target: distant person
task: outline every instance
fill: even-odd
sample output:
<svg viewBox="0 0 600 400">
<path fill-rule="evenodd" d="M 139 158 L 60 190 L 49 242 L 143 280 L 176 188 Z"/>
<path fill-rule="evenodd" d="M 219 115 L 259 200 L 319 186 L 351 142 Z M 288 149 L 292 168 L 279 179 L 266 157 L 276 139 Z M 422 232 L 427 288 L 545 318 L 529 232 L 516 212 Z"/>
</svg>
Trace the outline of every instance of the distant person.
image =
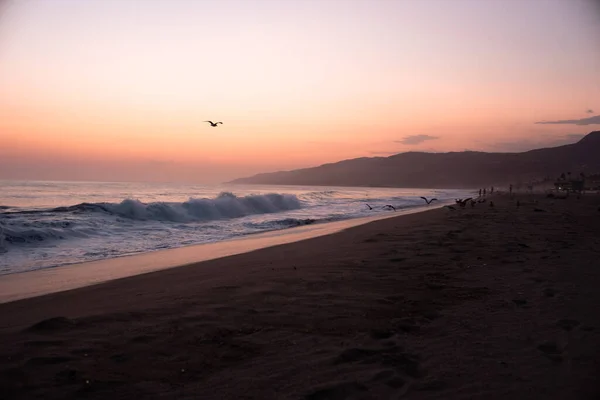
<svg viewBox="0 0 600 400">
<path fill-rule="evenodd" d="M 482 190 L 480 187 L 479 192 L 479 196 L 480 198 L 482 194 Z"/>
<path fill-rule="evenodd" d="M 493 194 L 494 190 L 494 188 L 495 187 L 491 186 L 490 194 Z"/>
<path fill-rule="evenodd" d="M 513 187 L 513 186 L 511 183 L 509 186 L 509 191 L 510 195 L 512 195 Z"/>
<path fill-rule="evenodd" d="M 483 195 L 486 196 L 486 188 L 484 188 L 483 191 Z"/>
</svg>

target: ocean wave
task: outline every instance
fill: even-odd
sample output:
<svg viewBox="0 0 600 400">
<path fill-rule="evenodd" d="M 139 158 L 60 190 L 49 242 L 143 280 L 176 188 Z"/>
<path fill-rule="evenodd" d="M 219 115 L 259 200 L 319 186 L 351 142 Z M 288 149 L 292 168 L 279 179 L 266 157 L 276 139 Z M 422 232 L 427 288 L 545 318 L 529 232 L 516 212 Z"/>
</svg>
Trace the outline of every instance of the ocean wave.
<svg viewBox="0 0 600 400">
<path fill-rule="evenodd" d="M 71 206 L 33 210 L 23 210 L 0 212 L 0 253 L 5 252 L 8 245 L 18 245 L 65 239 L 100 236 L 119 227 L 132 227 L 136 221 L 143 221 L 159 223 L 165 222 L 181 224 L 239 218 L 252 215 L 282 212 L 302 208 L 302 202 L 294 195 L 276 193 L 260 195 L 251 195 L 239 197 L 229 192 L 223 192 L 215 198 L 190 199 L 184 202 L 154 202 L 146 203 L 133 199 L 126 199 L 119 203 L 83 203 Z"/>
<path fill-rule="evenodd" d="M 191 222 L 238 218 L 250 215 L 272 213 L 299 209 L 302 205 L 299 199 L 294 195 L 272 193 L 263 195 L 251 195 L 239 197 L 229 192 L 223 192 L 213 199 L 196 199 L 192 198 L 185 202 L 179 203 L 158 202 L 148 203 L 143 203 L 137 200 L 127 199 L 118 204 L 103 203 L 101 207 L 108 212 L 123 217 L 136 220 L 149 220 L 179 222 Z"/>
<path fill-rule="evenodd" d="M 17 245 L 20 244 L 27 244 L 51 240 L 58 240 L 76 238 L 84 238 L 97 235 L 99 232 L 92 224 L 85 227 L 79 227 L 69 221 L 40 221 L 30 222 L 26 221 L 16 222 L 12 222 L 0 224 L 0 252 L 7 250 L 9 244 Z"/>
<path fill-rule="evenodd" d="M 294 210 L 302 207 L 302 203 L 295 195 L 274 193 L 261 195 L 251 195 L 239 197 L 229 192 L 222 192 L 215 198 L 191 198 L 185 202 L 155 202 L 145 203 L 135 199 L 126 199 L 118 203 L 83 203 L 71 206 L 58 207 L 50 209 L 34 210 L 24 210 L 1 213 L 8 217 L 20 214 L 36 214 L 73 213 L 78 214 L 92 212 L 100 212 L 134 220 L 148 220 L 178 222 L 190 222 L 237 218 L 255 214 L 263 214 Z"/>
</svg>

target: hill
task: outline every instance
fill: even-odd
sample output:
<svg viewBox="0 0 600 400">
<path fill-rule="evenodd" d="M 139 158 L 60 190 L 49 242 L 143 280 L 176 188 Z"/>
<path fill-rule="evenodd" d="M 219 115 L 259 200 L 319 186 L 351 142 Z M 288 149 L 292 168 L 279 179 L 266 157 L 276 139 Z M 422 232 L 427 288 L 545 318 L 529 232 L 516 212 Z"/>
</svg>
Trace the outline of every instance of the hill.
<svg viewBox="0 0 600 400">
<path fill-rule="evenodd" d="M 360 158 L 341 161 L 311 168 L 260 174 L 253 176 L 234 180 L 228 183 L 291 185 L 356 186 L 431 188 L 469 188 L 531 181 L 545 177 L 555 177 L 564 172 L 577 173 L 581 172 L 592 173 L 600 171 L 600 131 L 593 131 L 576 143 L 552 148 L 538 149 L 520 153 L 455 152 L 443 153 L 408 152 L 385 157 Z"/>
</svg>

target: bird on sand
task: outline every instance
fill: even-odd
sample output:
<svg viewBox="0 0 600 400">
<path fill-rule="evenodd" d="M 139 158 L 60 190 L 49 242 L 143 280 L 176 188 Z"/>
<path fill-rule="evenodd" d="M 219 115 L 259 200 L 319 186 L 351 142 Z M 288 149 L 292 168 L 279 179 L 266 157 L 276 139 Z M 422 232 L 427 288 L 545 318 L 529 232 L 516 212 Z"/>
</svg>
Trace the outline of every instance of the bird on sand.
<svg viewBox="0 0 600 400">
<path fill-rule="evenodd" d="M 463 200 L 461 199 L 456 199 L 456 205 L 457 203 L 460 207 L 464 208 L 471 199 L 472 201 L 472 198 L 468 198 Z"/>
<path fill-rule="evenodd" d="M 433 198 L 429 200 L 425 197 L 421 196 L 420 198 L 424 200 L 428 205 L 432 202 L 435 201 L 437 201 L 437 198 Z"/>
<path fill-rule="evenodd" d="M 369 204 L 366 204 L 369 209 L 369 210 L 373 210 L 373 206 L 372 208 Z"/>
<path fill-rule="evenodd" d="M 394 206 L 390 205 L 386 205 L 381 208 L 394 209 L 392 210 L 396 211 L 396 208 Z"/>
<path fill-rule="evenodd" d="M 213 122 L 209 120 L 208 121 L 204 121 L 202 122 L 206 122 L 210 123 L 211 127 L 217 127 L 219 123 L 220 124 L 223 124 L 223 122 Z"/>
</svg>

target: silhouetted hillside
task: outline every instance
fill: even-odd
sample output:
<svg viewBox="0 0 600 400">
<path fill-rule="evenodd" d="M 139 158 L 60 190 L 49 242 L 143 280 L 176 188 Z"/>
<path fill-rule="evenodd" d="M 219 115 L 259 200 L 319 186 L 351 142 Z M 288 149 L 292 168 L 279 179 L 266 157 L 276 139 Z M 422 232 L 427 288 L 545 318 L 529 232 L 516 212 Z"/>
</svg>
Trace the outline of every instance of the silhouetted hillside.
<svg viewBox="0 0 600 400">
<path fill-rule="evenodd" d="M 232 181 L 232 183 L 299 185 L 348 186 L 408 187 L 419 188 L 454 188 L 465 187 L 472 188 L 487 185 L 498 185 L 521 182 L 542 178 L 559 176 L 561 172 L 588 173 L 600 171 L 600 130 L 589 134 L 576 143 L 552 148 L 537 149 L 521 153 L 504 153 L 466 152 L 435 153 L 413 152 L 402 153 L 388 157 L 359 158 L 303 169 L 261 174 Z"/>
</svg>

